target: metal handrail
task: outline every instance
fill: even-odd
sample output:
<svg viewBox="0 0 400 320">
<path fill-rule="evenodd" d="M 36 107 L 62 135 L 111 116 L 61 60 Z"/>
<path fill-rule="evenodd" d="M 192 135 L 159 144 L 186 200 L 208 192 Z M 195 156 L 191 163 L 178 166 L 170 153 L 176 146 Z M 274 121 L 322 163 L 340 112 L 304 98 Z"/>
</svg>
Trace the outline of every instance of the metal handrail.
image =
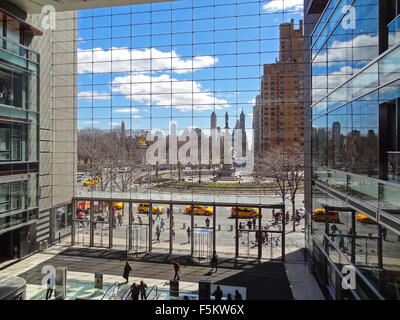
<svg viewBox="0 0 400 320">
<path fill-rule="evenodd" d="M 154 285 L 150 290 L 146 296 L 146 300 L 148 298 L 151 292 L 155 289 L 156 291 L 156 298 L 158 294 L 158 289 L 157 285 Z"/>
<path fill-rule="evenodd" d="M 323 236 L 329 243 L 339 254 L 342 257 L 346 260 L 348 264 L 353 266 L 355 271 L 357 274 L 371 290 L 380 300 L 385 300 L 385 299 L 370 282 L 362 273 L 348 258 L 337 246 L 324 231 L 317 229 L 313 229 L 316 231 L 320 232 Z"/>
<path fill-rule="evenodd" d="M 120 283 L 118 281 L 116 282 L 111 286 L 110 286 L 104 294 L 101 300 L 104 300 L 109 291 L 115 287 L 116 286 L 118 286 L 119 289 Z"/>
</svg>

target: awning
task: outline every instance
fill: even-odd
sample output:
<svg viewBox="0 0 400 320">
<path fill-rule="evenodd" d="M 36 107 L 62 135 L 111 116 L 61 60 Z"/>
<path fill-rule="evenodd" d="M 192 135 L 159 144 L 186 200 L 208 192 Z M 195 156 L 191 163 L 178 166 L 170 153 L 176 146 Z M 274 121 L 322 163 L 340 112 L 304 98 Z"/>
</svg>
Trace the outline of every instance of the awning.
<svg viewBox="0 0 400 320">
<path fill-rule="evenodd" d="M 21 19 L 12 14 L 1 8 L 0 9 L 0 14 L 2 14 L 7 17 L 7 21 L 13 21 L 18 24 L 21 30 L 25 30 L 24 31 L 29 33 L 34 36 L 42 36 L 43 34 L 43 32 L 30 25 Z"/>
</svg>

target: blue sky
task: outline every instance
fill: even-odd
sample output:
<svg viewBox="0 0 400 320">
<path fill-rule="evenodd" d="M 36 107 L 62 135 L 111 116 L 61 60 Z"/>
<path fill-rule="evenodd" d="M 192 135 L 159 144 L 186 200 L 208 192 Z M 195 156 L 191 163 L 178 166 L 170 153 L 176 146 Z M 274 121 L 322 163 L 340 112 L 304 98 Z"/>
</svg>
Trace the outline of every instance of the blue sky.
<svg viewBox="0 0 400 320">
<path fill-rule="evenodd" d="M 296 0 L 253 1 L 237 0 L 191 0 L 78 11 L 78 129 L 92 127 L 110 129 L 124 121 L 128 129 L 161 129 L 167 132 L 170 120 L 177 121 L 179 130 L 190 127 L 210 128 L 210 114 L 215 111 L 218 117 L 218 125 L 223 127 L 225 111 L 230 114 L 230 127 L 233 128 L 242 109 L 246 115 L 246 128 L 252 128 L 253 101 L 259 92 L 263 63 L 274 63 L 279 54 L 279 24 L 294 19 L 296 24 L 302 17 L 302 1 Z"/>
</svg>

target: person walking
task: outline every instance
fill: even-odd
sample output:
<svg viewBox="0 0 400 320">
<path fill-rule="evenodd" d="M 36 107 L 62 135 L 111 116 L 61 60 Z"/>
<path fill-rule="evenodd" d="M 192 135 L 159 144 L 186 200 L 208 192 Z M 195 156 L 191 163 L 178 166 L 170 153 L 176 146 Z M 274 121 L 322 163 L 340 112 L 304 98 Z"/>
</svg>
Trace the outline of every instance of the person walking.
<svg viewBox="0 0 400 320">
<path fill-rule="evenodd" d="M 247 225 L 249 230 L 250 229 L 252 228 L 252 224 L 251 220 L 248 220 Z"/>
<path fill-rule="evenodd" d="M 54 276 L 51 274 L 48 279 L 47 282 L 46 299 L 47 300 L 49 300 L 51 297 L 53 291 L 54 285 L 55 279 L 54 281 Z"/>
<path fill-rule="evenodd" d="M 288 210 L 286 213 L 285 219 L 286 217 L 286 224 L 288 224 L 290 219 L 290 214 Z"/>
<path fill-rule="evenodd" d="M 205 221 L 207 229 L 208 228 L 210 227 L 210 219 L 207 217 Z"/>
<path fill-rule="evenodd" d="M 157 242 L 160 242 L 160 239 L 161 229 L 159 225 L 157 225 L 156 230 Z"/>
<path fill-rule="evenodd" d="M 221 301 L 223 296 L 223 293 L 219 285 L 218 285 L 216 289 L 213 294 L 213 297 L 214 295 L 216 301 Z"/>
<path fill-rule="evenodd" d="M 117 226 L 122 226 L 122 215 L 119 213 L 118 212 L 117 218 L 118 222 Z"/>
<path fill-rule="evenodd" d="M 256 229 L 256 218 L 253 218 L 252 221 L 253 229 Z"/>
<path fill-rule="evenodd" d="M 235 300 L 243 300 L 242 296 L 236 288 L 235 293 Z"/>
<path fill-rule="evenodd" d="M 131 292 L 131 300 L 139 300 L 139 287 L 135 284 L 137 283 L 133 283 L 130 290 Z"/>
<path fill-rule="evenodd" d="M 171 229 L 172 237 L 175 241 L 175 229 L 173 226 Z"/>
<path fill-rule="evenodd" d="M 166 214 L 167 212 L 167 218 L 171 217 L 170 216 L 170 208 L 167 208 L 166 212 L 167 210 Z"/>
<path fill-rule="evenodd" d="M 179 281 L 180 279 L 179 272 L 180 274 L 180 265 L 178 261 L 176 259 L 174 262 L 174 269 L 175 273 L 174 277 L 174 281 L 177 280 Z"/>
<path fill-rule="evenodd" d="M 147 300 L 146 292 L 147 290 L 147 284 L 142 280 L 141 279 L 139 287 L 140 295 L 141 300 Z"/>
<path fill-rule="evenodd" d="M 218 256 L 215 250 L 214 249 L 213 255 L 211 259 L 211 267 L 210 274 L 213 270 L 215 266 L 215 272 L 217 272 L 218 258 Z"/>
<path fill-rule="evenodd" d="M 160 223 L 162 231 L 164 232 L 165 230 L 164 225 L 165 227 L 165 221 L 162 217 L 161 219 L 161 222 Z"/>
<path fill-rule="evenodd" d="M 132 272 L 132 269 L 129 263 L 129 261 L 126 261 L 125 264 L 123 273 L 123 277 L 126 281 L 125 283 L 126 285 L 129 281 L 129 274 L 131 270 Z"/>
<path fill-rule="evenodd" d="M 191 228 L 189 227 L 187 227 L 187 231 L 188 243 L 190 243 L 191 237 Z"/>
<path fill-rule="evenodd" d="M 140 216 L 138 216 L 138 222 L 141 226 L 142 224 L 142 220 Z"/>
</svg>

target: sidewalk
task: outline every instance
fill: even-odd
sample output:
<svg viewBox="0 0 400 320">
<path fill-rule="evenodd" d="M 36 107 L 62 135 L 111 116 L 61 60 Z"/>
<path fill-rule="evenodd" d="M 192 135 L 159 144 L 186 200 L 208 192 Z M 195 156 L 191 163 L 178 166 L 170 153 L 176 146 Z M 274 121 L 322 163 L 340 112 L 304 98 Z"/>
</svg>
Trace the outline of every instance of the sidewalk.
<svg viewBox="0 0 400 320">
<path fill-rule="evenodd" d="M 286 272 L 292 292 L 293 296 L 295 300 L 326 300 L 319 287 L 314 277 L 308 270 L 308 266 L 304 259 L 304 249 L 302 249 L 287 255 L 287 259 L 285 264 Z"/>
</svg>

